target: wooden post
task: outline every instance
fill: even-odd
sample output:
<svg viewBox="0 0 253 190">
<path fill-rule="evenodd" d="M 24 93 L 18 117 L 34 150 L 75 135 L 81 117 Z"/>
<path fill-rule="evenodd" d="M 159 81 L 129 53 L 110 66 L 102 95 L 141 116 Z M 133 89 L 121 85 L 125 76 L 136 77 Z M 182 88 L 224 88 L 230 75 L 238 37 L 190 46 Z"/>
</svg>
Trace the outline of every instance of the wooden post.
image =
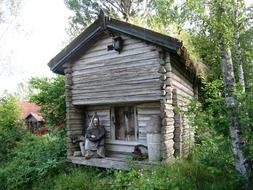
<svg viewBox="0 0 253 190">
<path fill-rule="evenodd" d="M 161 149 L 160 151 L 161 145 L 161 134 L 160 130 L 161 130 L 160 126 L 161 120 L 159 116 L 152 116 L 150 119 L 149 125 L 147 127 L 147 144 L 148 148 L 149 162 L 159 162 L 161 159 Z"/>
</svg>

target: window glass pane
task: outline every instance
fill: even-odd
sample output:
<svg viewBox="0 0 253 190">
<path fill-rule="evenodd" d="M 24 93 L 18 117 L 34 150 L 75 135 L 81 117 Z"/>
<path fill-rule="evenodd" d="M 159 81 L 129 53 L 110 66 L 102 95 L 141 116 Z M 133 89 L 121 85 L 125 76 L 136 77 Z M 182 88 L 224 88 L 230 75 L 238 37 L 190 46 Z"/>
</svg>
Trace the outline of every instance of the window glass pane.
<svg viewBox="0 0 253 190">
<path fill-rule="evenodd" d="M 129 141 L 136 140 L 135 137 L 135 131 L 134 112 L 134 107 L 132 106 L 124 106 L 120 107 L 115 107 L 114 112 L 115 110 L 115 138 L 118 140 L 127 140 Z"/>
</svg>

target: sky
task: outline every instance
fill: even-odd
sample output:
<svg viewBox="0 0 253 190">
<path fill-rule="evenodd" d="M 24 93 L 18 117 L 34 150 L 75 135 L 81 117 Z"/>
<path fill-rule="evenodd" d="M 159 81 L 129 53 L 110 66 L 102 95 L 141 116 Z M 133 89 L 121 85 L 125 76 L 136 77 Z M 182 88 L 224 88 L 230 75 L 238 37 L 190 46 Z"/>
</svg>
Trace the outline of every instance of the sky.
<svg viewBox="0 0 253 190">
<path fill-rule="evenodd" d="M 21 83 L 26 84 L 29 79 L 33 76 L 44 77 L 42 76 L 49 77 L 55 76 L 50 70 L 47 64 L 67 43 L 69 39 L 69 37 L 66 32 L 66 28 L 68 28 L 68 19 L 71 13 L 64 4 L 64 0 L 22 0 L 23 4 L 17 18 L 9 18 L 9 22 L 0 25 L 0 96 L 6 89 L 10 92 L 17 91 L 17 84 Z M 248 5 L 253 3 L 253 0 L 245 0 Z"/>
<path fill-rule="evenodd" d="M 9 18 L 7 24 L 1 24 L 0 31 L 0 95 L 6 90 L 13 92 L 17 90 L 17 84 L 21 82 L 26 83 L 32 76 L 47 77 L 52 77 L 54 75 L 46 64 L 65 46 L 68 41 L 69 37 L 66 32 L 66 28 L 68 27 L 68 19 L 71 13 L 66 7 L 63 0 L 24 0 L 17 18 L 13 19 Z"/>
</svg>

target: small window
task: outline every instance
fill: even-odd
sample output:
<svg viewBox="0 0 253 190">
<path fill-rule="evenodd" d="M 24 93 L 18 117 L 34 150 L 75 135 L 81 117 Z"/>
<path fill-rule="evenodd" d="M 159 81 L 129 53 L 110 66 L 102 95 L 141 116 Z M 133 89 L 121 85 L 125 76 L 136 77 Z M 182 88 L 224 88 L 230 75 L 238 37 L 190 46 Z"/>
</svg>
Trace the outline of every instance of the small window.
<svg viewBox="0 0 253 190">
<path fill-rule="evenodd" d="M 112 140 L 116 140 L 133 141 L 138 140 L 138 133 L 136 115 L 136 110 L 134 106 L 116 106 L 111 108 L 111 118 L 112 128 L 111 132 Z"/>
</svg>

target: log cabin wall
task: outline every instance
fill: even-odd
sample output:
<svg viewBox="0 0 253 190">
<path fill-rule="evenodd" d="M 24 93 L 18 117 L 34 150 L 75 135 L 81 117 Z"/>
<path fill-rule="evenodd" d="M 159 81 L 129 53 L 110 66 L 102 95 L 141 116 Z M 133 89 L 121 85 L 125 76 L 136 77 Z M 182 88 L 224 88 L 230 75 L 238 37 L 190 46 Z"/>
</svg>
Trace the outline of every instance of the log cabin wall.
<svg viewBox="0 0 253 190">
<path fill-rule="evenodd" d="M 172 101 L 174 109 L 174 125 L 175 129 L 174 134 L 174 147 L 175 151 L 174 155 L 177 157 L 185 156 L 190 151 L 193 141 L 194 135 L 188 119 L 186 114 L 187 108 L 191 98 L 194 97 L 194 93 L 193 80 L 190 76 L 189 73 L 187 74 L 184 69 L 180 68 L 180 62 L 173 56 L 171 56 L 172 69 L 171 76 L 171 86 L 173 87 L 172 98 L 173 96 Z"/>
<path fill-rule="evenodd" d="M 171 77 L 172 69 L 170 59 L 170 53 L 160 52 L 159 55 L 160 61 L 159 59 L 160 67 L 159 71 L 161 75 L 160 78 L 160 83 L 162 91 L 162 98 L 160 108 L 161 106 L 161 117 L 162 121 L 161 130 L 161 157 L 163 160 L 172 158 L 174 154 L 174 138 L 173 140 L 174 134 L 174 115 L 172 103 L 172 81 Z"/>
<path fill-rule="evenodd" d="M 147 146 L 147 134 L 146 128 L 149 123 L 151 118 L 155 115 L 160 116 L 160 102 L 150 102 L 148 103 L 144 103 L 132 104 L 136 109 L 137 128 L 138 136 L 137 140 L 133 141 L 129 141 L 113 140 L 113 138 L 115 131 L 113 131 L 113 126 L 111 116 L 111 110 L 116 105 L 105 105 L 91 106 L 87 106 L 83 107 L 86 117 L 84 124 L 84 128 L 87 129 L 89 125 L 90 121 L 89 121 L 88 117 L 90 118 L 96 111 L 98 115 L 100 120 L 100 124 L 104 126 L 106 131 L 106 140 L 105 144 L 106 152 L 106 156 L 111 157 L 123 157 L 127 155 L 131 155 L 134 149 L 134 146 L 141 144 Z"/>
<path fill-rule="evenodd" d="M 77 136 L 81 136 L 83 133 L 83 127 L 84 119 L 82 110 L 76 107 L 72 104 L 72 92 L 71 94 L 72 79 L 71 74 L 72 76 L 72 71 L 71 64 L 65 64 L 64 68 L 65 76 L 65 92 L 66 112 L 66 120 L 67 140 L 67 156 L 72 156 L 74 152 L 80 150 L 79 145 L 79 143 L 73 143 L 72 140 Z"/>
<path fill-rule="evenodd" d="M 161 117 L 161 159 L 165 160 L 174 156 L 180 156 L 187 153 L 190 148 L 190 141 L 193 137 L 191 133 L 187 118 L 183 112 L 187 110 L 186 106 L 188 102 L 187 97 L 193 97 L 193 86 L 189 79 L 178 68 L 176 59 L 157 47 L 121 34 L 124 41 L 124 45 L 123 50 L 120 54 L 115 51 L 108 51 L 107 46 L 112 44 L 112 37 L 107 34 L 84 53 L 83 56 L 72 64 L 66 64 L 65 68 L 66 82 L 67 127 L 68 155 L 73 155 L 74 150 L 79 150 L 79 145 L 71 143 L 72 136 L 82 136 L 89 124 L 88 115 L 92 116 L 96 110 L 100 118 L 100 123 L 106 128 L 106 148 L 107 156 L 113 156 L 118 157 L 131 154 L 135 145 L 140 144 L 147 145 L 147 139 L 146 128 L 152 116 L 156 115 Z M 123 104 L 131 104 L 135 106 L 137 113 L 138 140 L 126 142 L 112 140 L 113 130 L 112 132 L 111 106 Z M 177 107 L 182 111 L 177 112 Z"/>
<path fill-rule="evenodd" d="M 159 101 L 161 97 L 159 78 L 160 76 L 158 72 L 159 68 L 158 58 L 159 58 L 157 47 L 153 45 L 149 45 L 142 41 L 123 35 L 121 35 L 124 41 L 123 49 L 120 54 L 115 50 L 108 51 L 107 46 L 112 44 L 112 37 L 107 34 L 106 35 L 85 52 L 85 54 L 73 64 L 72 71 L 72 101 L 73 105 L 111 104 L 116 103 L 136 102 Z"/>
<path fill-rule="evenodd" d="M 161 99 L 159 65 L 159 53 L 157 47 L 125 35 L 121 35 L 124 41 L 123 51 L 120 54 L 113 50 L 108 52 L 107 46 L 112 44 L 112 37 L 107 34 L 86 51 L 82 57 L 72 64 L 71 73 L 71 100 L 74 106 L 82 107 L 83 115 L 86 118 L 83 126 L 78 126 L 80 132 L 85 131 L 89 124 L 88 116 L 92 116 L 96 111 L 100 119 L 100 124 L 104 126 L 106 130 L 106 148 L 107 156 L 111 156 L 120 157 L 133 152 L 135 145 L 140 144 L 147 145 L 147 141 L 146 128 L 152 116 L 156 115 L 160 115 L 160 101 Z M 138 139 L 134 141 L 127 141 L 113 140 L 115 131 L 112 131 L 112 119 L 111 117 L 112 107 L 121 105 L 122 103 L 135 106 L 137 118 L 136 119 L 138 134 Z"/>
</svg>

